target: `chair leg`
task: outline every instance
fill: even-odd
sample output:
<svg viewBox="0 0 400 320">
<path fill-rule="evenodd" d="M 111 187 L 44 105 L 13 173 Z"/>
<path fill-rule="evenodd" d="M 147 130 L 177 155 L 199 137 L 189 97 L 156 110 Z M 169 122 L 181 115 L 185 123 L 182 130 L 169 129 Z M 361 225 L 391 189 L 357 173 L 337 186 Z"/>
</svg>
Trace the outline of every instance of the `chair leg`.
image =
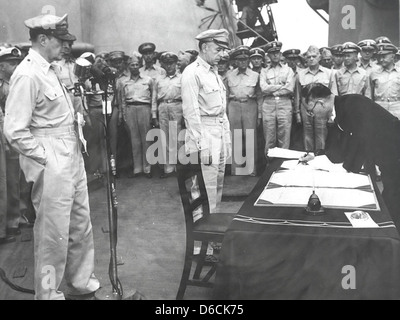
<svg viewBox="0 0 400 320">
<path fill-rule="evenodd" d="M 195 271 L 193 277 L 193 279 L 198 280 L 200 279 L 201 274 L 205 261 L 205 259 L 208 247 L 208 243 L 207 241 L 203 241 L 201 247 Z"/>
<path fill-rule="evenodd" d="M 177 293 L 176 300 L 183 300 L 188 281 L 189 281 L 190 274 L 192 266 L 193 257 L 194 243 L 192 240 L 190 243 L 187 243 L 186 248 L 184 264 L 184 268 L 183 270 L 179 288 Z"/>
</svg>

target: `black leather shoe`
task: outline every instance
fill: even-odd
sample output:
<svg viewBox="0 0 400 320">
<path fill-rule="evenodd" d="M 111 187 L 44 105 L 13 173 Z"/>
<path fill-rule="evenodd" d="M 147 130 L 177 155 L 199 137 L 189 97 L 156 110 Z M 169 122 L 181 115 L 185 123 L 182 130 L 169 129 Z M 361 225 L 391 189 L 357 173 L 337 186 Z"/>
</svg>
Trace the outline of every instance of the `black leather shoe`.
<svg viewBox="0 0 400 320">
<path fill-rule="evenodd" d="M 150 173 L 145 173 L 144 176 L 149 179 L 153 178 L 152 177 L 152 174 Z"/>
<path fill-rule="evenodd" d="M 0 245 L 2 245 L 14 242 L 16 241 L 16 238 L 14 236 L 8 235 L 6 237 L 2 238 L 0 238 Z"/>
</svg>

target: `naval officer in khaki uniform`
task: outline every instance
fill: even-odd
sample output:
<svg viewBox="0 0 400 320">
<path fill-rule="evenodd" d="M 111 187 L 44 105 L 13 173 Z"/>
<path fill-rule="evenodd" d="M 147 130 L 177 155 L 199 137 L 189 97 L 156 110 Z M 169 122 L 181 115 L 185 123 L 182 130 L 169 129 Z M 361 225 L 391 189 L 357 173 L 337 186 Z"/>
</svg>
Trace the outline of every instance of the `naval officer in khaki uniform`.
<svg viewBox="0 0 400 320">
<path fill-rule="evenodd" d="M 261 117 L 261 113 L 262 99 L 259 87 L 259 74 L 249 68 L 250 48 L 246 46 L 239 46 L 231 53 L 231 58 L 236 60 L 237 68 L 228 74 L 227 79 L 227 95 L 229 100 L 227 110 L 233 141 L 232 151 L 233 153 L 231 171 L 231 175 L 247 175 L 256 176 L 257 142 L 257 119 Z M 245 158 L 243 159 L 243 154 L 245 149 Z M 241 141 L 245 141 L 244 145 Z"/>
<path fill-rule="evenodd" d="M 178 143 L 178 137 L 182 129 L 183 116 L 182 114 L 181 75 L 177 69 L 178 56 L 172 52 L 166 52 L 161 55 L 160 60 L 162 62 L 167 73 L 163 76 L 159 76 L 155 84 L 157 99 L 157 103 L 158 107 L 157 111 L 153 113 L 153 118 L 158 118 L 160 128 L 164 133 L 166 138 L 163 153 L 163 170 L 159 178 L 166 178 L 172 175 L 175 171 L 179 152 L 183 144 Z"/>
<path fill-rule="evenodd" d="M 355 43 L 349 42 L 343 43 L 344 67 L 336 71 L 335 78 L 336 83 L 338 91 L 338 95 L 353 94 L 359 94 L 364 95 L 366 91 L 368 80 L 367 70 L 358 67 L 357 63 L 358 59 L 358 55 L 361 50 Z"/>
<path fill-rule="evenodd" d="M 294 93 L 295 83 L 295 79 L 293 71 L 288 65 L 284 65 L 280 62 L 282 43 L 278 41 L 273 41 L 267 45 L 266 50 L 272 62 L 270 67 L 266 68 L 261 72 L 260 79 L 260 86 L 264 97 L 264 101 L 262 107 L 262 117 L 265 141 L 266 141 L 265 150 L 265 155 L 270 148 L 278 147 L 280 148 L 289 149 L 290 145 L 290 138 L 291 132 L 293 111 L 292 102 L 292 97 Z"/>
<path fill-rule="evenodd" d="M 380 105 L 395 116 L 400 119 L 400 69 L 395 65 L 394 60 L 395 54 L 399 51 L 397 47 L 390 43 L 383 43 L 378 45 L 378 50 L 377 52 L 379 65 L 371 71 L 369 78 L 368 86 L 366 96 Z"/>
<path fill-rule="evenodd" d="M 226 161 L 231 156 L 231 140 L 229 123 L 226 113 L 226 90 L 221 78 L 219 77 L 217 64 L 228 47 L 228 31 L 224 29 L 218 30 L 208 30 L 199 34 L 196 38 L 199 42 L 200 53 L 196 61 L 189 65 L 182 74 L 182 86 L 183 114 L 187 128 L 185 142 L 186 154 L 200 153 L 201 165 L 207 192 L 211 213 L 218 212 L 222 197 Z M 194 217 L 195 220 L 201 217 Z"/>
<path fill-rule="evenodd" d="M 34 280 L 35 300 L 53 299 L 62 300 L 66 297 L 60 290 L 61 281 L 65 278 L 66 294 L 79 295 L 94 293 L 99 287 L 99 282 L 94 275 L 94 247 L 86 175 L 80 143 L 77 132 L 80 125 L 82 115 L 76 114 L 65 86 L 60 81 L 58 68 L 53 62 L 61 59 L 61 50 L 63 42 L 71 39 L 66 24 L 67 15 L 60 17 L 49 15 L 43 15 L 25 21 L 25 25 L 29 28 L 32 47 L 27 56 L 16 69 L 11 79 L 9 96 L 6 105 L 4 132 L 7 139 L 20 154 L 20 164 L 28 182 L 33 182 L 32 201 L 37 215 L 34 227 Z"/>
</svg>

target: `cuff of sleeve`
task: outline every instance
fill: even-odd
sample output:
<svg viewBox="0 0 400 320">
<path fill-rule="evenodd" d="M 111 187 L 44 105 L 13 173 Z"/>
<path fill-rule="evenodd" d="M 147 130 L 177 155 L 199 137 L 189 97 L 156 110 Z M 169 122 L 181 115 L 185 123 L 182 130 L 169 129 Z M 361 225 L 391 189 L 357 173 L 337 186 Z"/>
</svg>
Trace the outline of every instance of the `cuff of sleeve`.
<svg viewBox="0 0 400 320">
<path fill-rule="evenodd" d="M 155 119 L 157 119 L 157 113 L 153 112 L 152 114 L 152 118 Z"/>
</svg>

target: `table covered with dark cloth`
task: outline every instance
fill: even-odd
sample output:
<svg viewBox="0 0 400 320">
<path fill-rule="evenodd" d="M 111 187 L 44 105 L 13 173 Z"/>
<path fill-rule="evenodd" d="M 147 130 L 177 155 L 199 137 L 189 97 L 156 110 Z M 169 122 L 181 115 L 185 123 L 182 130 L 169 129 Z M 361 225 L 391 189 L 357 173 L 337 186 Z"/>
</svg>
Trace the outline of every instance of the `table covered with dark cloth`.
<svg viewBox="0 0 400 320">
<path fill-rule="evenodd" d="M 313 299 L 333 300 L 352 299 L 400 299 L 400 238 L 376 185 L 375 188 L 381 211 L 367 211 L 373 220 L 378 224 L 380 228 L 353 228 L 344 213 L 355 210 L 325 209 L 325 215 L 313 216 L 305 214 L 305 208 L 253 206 L 264 189 L 272 173 L 280 167 L 282 159 L 275 159 L 269 166 L 241 208 L 229 227 L 224 238 L 217 270 L 214 289 L 214 298 L 218 300 L 290 300 Z M 350 287 L 355 283 L 355 288 Z"/>
</svg>

